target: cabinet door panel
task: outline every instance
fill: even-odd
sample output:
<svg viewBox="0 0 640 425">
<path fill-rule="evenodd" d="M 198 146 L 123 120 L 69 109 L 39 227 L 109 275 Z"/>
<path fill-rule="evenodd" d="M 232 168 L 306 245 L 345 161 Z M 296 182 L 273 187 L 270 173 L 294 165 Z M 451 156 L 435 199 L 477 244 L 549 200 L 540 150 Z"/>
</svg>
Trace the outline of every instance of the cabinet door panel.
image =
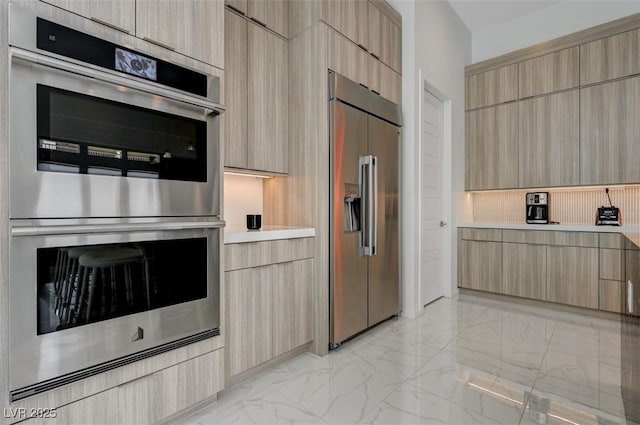
<svg viewBox="0 0 640 425">
<path fill-rule="evenodd" d="M 222 2 L 218 1 L 186 0 L 136 0 L 136 32 L 138 36 L 214 66 L 224 68 L 224 37 L 219 36 L 224 24 L 224 6 Z"/>
<path fill-rule="evenodd" d="M 518 64 L 514 64 L 467 77 L 468 79 L 468 100 L 467 109 L 473 109 L 477 108 L 515 100 L 518 98 Z"/>
<path fill-rule="evenodd" d="M 247 65 L 247 23 L 245 19 L 227 10 L 225 14 L 225 102 L 226 110 L 224 114 L 224 127 L 225 131 L 224 148 L 224 166 L 240 168 L 247 168 Z"/>
<path fill-rule="evenodd" d="M 599 253 L 599 275 L 600 279 L 620 281 L 623 281 L 625 277 L 624 254 L 624 250 L 614 249 L 606 249 L 600 248 Z"/>
<path fill-rule="evenodd" d="M 460 287 L 471 289 L 495 292 L 502 292 L 502 243 L 498 242 L 487 242 L 460 240 L 461 251 L 459 260 L 461 265 Z"/>
<path fill-rule="evenodd" d="M 368 22 L 369 36 L 368 51 L 378 59 L 381 57 L 382 45 L 382 24 L 383 14 L 371 3 L 368 8 Z"/>
<path fill-rule="evenodd" d="M 512 103 L 469 112 L 466 115 L 466 164 L 467 190 L 514 188 L 518 186 L 518 107 L 517 103 Z"/>
<path fill-rule="evenodd" d="M 356 82 L 368 87 L 368 75 L 369 55 L 357 46 L 340 34 L 335 31 L 329 29 L 328 34 L 329 68 L 342 75 Z"/>
<path fill-rule="evenodd" d="M 278 173 L 287 173 L 288 169 L 288 55 L 287 42 L 279 37 L 253 24 L 248 24 L 248 168 Z"/>
<path fill-rule="evenodd" d="M 284 0 L 248 0 L 248 10 L 247 15 L 252 18 L 263 24 L 270 29 L 285 37 L 288 37 L 288 1 Z"/>
<path fill-rule="evenodd" d="M 504 243 L 502 250 L 502 292 L 506 294 L 522 297 L 542 300 L 546 300 L 546 246 L 542 245 L 536 245 Z"/>
<path fill-rule="evenodd" d="M 274 266 L 273 307 L 273 339 L 274 357 L 301 346 L 312 340 L 311 319 L 311 294 L 313 275 L 313 259 L 278 264 Z"/>
<path fill-rule="evenodd" d="M 248 12 L 248 0 L 225 0 L 225 4 L 230 6 L 240 12 L 246 15 Z"/>
<path fill-rule="evenodd" d="M 579 184 L 579 95 L 578 90 L 567 92 L 527 100 L 519 102 L 519 187 L 567 186 Z"/>
<path fill-rule="evenodd" d="M 580 46 L 580 83 L 583 85 L 636 74 L 640 72 L 640 29 L 626 32 L 584 44 Z"/>
<path fill-rule="evenodd" d="M 324 14 L 323 12 L 325 22 L 353 42 L 366 48 L 369 42 L 368 37 L 368 0 L 332 0 L 323 2 Z"/>
<path fill-rule="evenodd" d="M 135 31 L 135 0 L 121 0 L 99 1 L 75 0 L 46 0 L 46 2 L 56 6 L 115 28 L 125 32 L 133 34 Z"/>
<path fill-rule="evenodd" d="M 378 61 L 379 72 L 380 76 L 380 95 L 397 104 L 401 104 L 401 75 L 397 73 L 392 69 Z"/>
<path fill-rule="evenodd" d="M 599 282 L 599 309 L 601 310 L 619 313 L 624 313 L 625 309 L 626 289 L 625 282 L 612 280 L 601 280 Z"/>
<path fill-rule="evenodd" d="M 598 248 L 547 246 L 547 300 L 560 303 L 596 309 L 598 308 L 598 290 L 599 286 L 598 271 Z"/>
<path fill-rule="evenodd" d="M 522 98 L 558 91 L 579 86 L 579 47 L 575 47 L 521 62 L 519 65 L 519 97 Z"/>
<path fill-rule="evenodd" d="M 273 266 L 266 266 L 257 268 L 245 269 L 225 273 L 227 329 L 226 340 L 227 364 L 226 369 L 229 377 L 245 371 L 272 358 L 273 349 L 272 340 L 272 323 L 273 319 L 272 300 Z"/>
<path fill-rule="evenodd" d="M 640 142 L 640 93 L 640 76 L 628 79 L 599 85 L 581 89 L 580 96 L 580 184 L 597 184 L 636 183 L 640 182 Z"/>
</svg>

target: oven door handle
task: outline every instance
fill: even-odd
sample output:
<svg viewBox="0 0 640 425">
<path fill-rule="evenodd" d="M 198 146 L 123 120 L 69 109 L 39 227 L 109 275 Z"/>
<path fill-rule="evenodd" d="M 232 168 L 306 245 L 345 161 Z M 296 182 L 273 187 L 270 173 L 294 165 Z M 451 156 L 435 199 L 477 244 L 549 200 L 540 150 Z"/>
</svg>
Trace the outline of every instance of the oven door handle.
<svg viewBox="0 0 640 425">
<path fill-rule="evenodd" d="M 214 220 L 210 221 L 185 221 L 163 222 L 141 223 L 124 223 L 65 225 L 33 226 L 12 226 L 11 231 L 11 236 L 17 237 L 26 236 L 35 236 L 54 235 L 100 233 L 118 233 L 148 231 L 162 231 L 183 230 L 224 228 L 226 224 L 223 220 Z"/>
<path fill-rule="evenodd" d="M 93 65 L 87 64 L 80 65 L 67 61 L 15 47 L 11 47 L 11 53 L 12 58 L 23 60 L 28 62 L 50 67 L 77 74 L 116 85 L 125 86 L 129 88 L 150 93 L 171 100 L 196 106 L 204 110 L 207 115 L 213 113 L 220 114 L 226 109 L 223 105 L 210 101 L 200 97 L 183 94 L 151 83 L 142 82 L 133 76 L 129 77 L 124 77 L 118 74 L 100 69 Z"/>
</svg>

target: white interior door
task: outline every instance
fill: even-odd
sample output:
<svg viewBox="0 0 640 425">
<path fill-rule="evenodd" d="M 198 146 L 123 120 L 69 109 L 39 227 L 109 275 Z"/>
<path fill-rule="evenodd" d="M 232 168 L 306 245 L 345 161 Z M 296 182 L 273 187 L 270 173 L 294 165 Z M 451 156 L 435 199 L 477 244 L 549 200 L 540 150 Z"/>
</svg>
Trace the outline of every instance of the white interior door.
<svg viewBox="0 0 640 425">
<path fill-rule="evenodd" d="M 421 106 L 420 153 L 420 221 L 421 225 L 420 234 L 420 298 L 422 307 L 444 295 L 443 274 L 443 231 L 440 223 L 443 218 L 442 179 L 443 167 L 442 158 L 444 103 L 425 88 L 422 93 Z"/>
</svg>

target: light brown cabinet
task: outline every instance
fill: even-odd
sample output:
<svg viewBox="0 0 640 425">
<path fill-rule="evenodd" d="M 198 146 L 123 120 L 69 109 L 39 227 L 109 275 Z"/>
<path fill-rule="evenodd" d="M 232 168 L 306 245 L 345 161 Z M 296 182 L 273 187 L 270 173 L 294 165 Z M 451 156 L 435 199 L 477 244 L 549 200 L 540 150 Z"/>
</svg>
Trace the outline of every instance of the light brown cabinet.
<svg viewBox="0 0 640 425">
<path fill-rule="evenodd" d="M 106 25 L 131 34 L 135 33 L 136 0 L 86 1 L 88 0 L 47 0 L 45 2 L 53 5 L 80 15 Z"/>
<path fill-rule="evenodd" d="M 500 293 L 502 290 L 502 243 L 498 242 L 479 241 L 461 240 L 459 257 L 460 265 L 460 281 L 459 286 L 465 288 Z"/>
<path fill-rule="evenodd" d="M 238 12 L 239 12 L 245 15 L 248 13 L 248 0 L 225 0 L 225 5 L 229 6 Z"/>
<path fill-rule="evenodd" d="M 626 308 L 625 304 L 626 294 L 625 282 L 613 280 L 603 280 L 602 278 L 599 282 L 599 308 L 600 310 L 618 313 L 624 313 Z"/>
<path fill-rule="evenodd" d="M 369 55 L 338 32 L 329 29 L 327 32 L 328 40 L 328 65 L 330 69 L 366 87 L 369 87 L 368 79 L 369 73 L 368 69 L 369 65 Z"/>
<path fill-rule="evenodd" d="M 273 265 L 225 272 L 227 325 L 226 341 L 227 359 L 226 369 L 229 377 L 235 375 L 265 362 L 273 357 L 273 335 L 272 331 L 273 317 Z"/>
<path fill-rule="evenodd" d="M 519 99 L 544 94 L 577 87 L 579 84 L 579 46 L 567 49 L 558 52 L 527 60 L 519 63 Z"/>
<path fill-rule="evenodd" d="M 502 250 L 502 293 L 515 296 L 542 300 L 546 300 L 546 274 L 547 270 L 546 257 L 546 251 L 547 247 L 543 245 L 504 243 Z"/>
<path fill-rule="evenodd" d="M 368 8 L 369 24 L 369 38 L 368 49 L 370 54 L 384 63 L 397 72 L 401 72 L 401 28 L 390 18 L 383 12 L 379 10 L 374 4 L 370 3 Z"/>
<path fill-rule="evenodd" d="M 245 12 L 247 16 L 284 37 L 288 37 L 288 6 L 289 2 L 286 0 L 248 0 L 247 8 Z"/>
<path fill-rule="evenodd" d="M 396 72 L 372 56 L 369 56 L 368 79 L 369 88 L 387 99 L 399 105 L 401 101 L 401 75 Z"/>
<path fill-rule="evenodd" d="M 247 20 L 243 17 L 227 10 L 225 24 L 226 96 L 224 165 L 228 167 L 253 170 L 271 173 L 286 174 L 288 170 L 288 57 L 287 42 L 276 35 Z"/>
<path fill-rule="evenodd" d="M 566 92 L 526 100 L 518 103 L 519 115 L 518 135 L 519 153 L 518 169 L 519 175 L 519 187 L 541 187 L 579 185 L 579 94 L 578 90 Z"/>
<path fill-rule="evenodd" d="M 518 105 L 513 103 L 466 112 L 466 190 L 474 190 L 508 188 L 518 188 Z"/>
<path fill-rule="evenodd" d="M 632 75 L 640 73 L 640 29 L 637 29 L 587 43 L 580 46 L 580 83 L 584 85 Z"/>
<path fill-rule="evenodd" d="M 553 302 L 596 309 L 598 308 L 599 285 L 598 270 L 598 249 L 568 246 L 547 246 L 547 300 Z"/>
<path fill-rule="evenodd" d="M 218 1 L 184 0 L 135 0 L 136 35 L 152 43 L 157 44 L 219 68 L 224 68 L 224 43 L 219 31 L 224 25 L 224 6 L 222 2 Z"/>
<path fill-rule="evenodd" d="M 327 24 L 364 49 L 368 48 L 369 41 L 368 30 L 368 25 L 369 21 L 368 10 L 369 5 L 367 0 L 332 0 L 322 2 L 323 12 L 323 19 Z"/>
<path fill-rule="evenodd" d="M 600 184 L 633 183 L 640 182 L 640 142 L 640 94 L 640 76 L 581 89 L 580 94 L 580 185 Z"/>
<path fill-rule="evenodd" d="M 512 101 L 518 99 L 518 64 L 513 64 L 467 77 L 468 98 L 467 109 L 473 109 Z"/>
</svg>

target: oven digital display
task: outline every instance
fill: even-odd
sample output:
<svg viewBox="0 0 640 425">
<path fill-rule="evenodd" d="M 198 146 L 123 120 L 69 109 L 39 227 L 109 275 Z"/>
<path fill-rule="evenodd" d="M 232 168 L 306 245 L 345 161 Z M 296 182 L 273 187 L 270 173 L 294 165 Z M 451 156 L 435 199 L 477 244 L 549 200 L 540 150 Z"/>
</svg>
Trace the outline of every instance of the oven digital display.
<svg viewBox="0 0 640 425">
<path fill-rule="evenodd" d="M 135 53 L 118 48 L 115 48 L 115 66 L 116 70 L 154 81 L 157 81 L 157 61 Z"/>
</svg>

